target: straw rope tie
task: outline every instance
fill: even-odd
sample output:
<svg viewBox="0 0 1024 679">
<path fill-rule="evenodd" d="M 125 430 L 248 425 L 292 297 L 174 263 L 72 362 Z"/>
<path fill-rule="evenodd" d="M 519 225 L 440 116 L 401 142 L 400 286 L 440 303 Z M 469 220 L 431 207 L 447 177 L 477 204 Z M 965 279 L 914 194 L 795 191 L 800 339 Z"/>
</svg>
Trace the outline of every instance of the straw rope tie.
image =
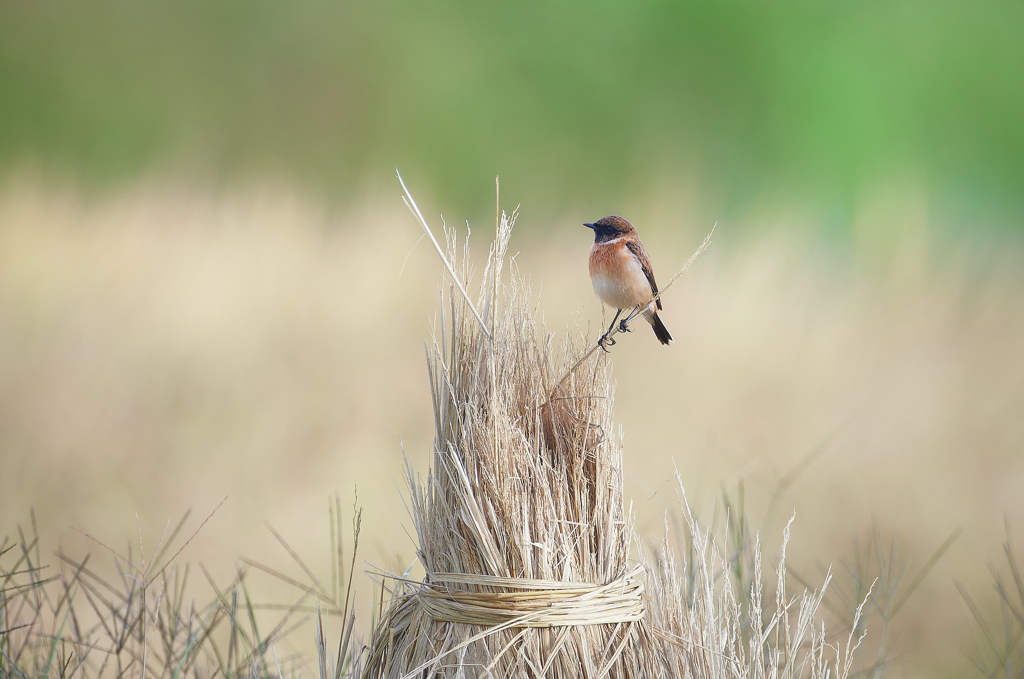
<svg viewBox="0 0 1024 679">
<path fill-rule="evenodd" d="M 424 610 L 434 621 L 490 626 L 527 627 L 536 628 L 604 624 L 636 621 L 642 619 L 645 611 L 642 598 L 644 568 L 638 565 L 626 574 L 606 584 L 577 583 L 536 579 L 512 578 L 467 574 L 433 573 L 415 596 Z M 468 586 L 482 589 L 462 589 Z"/>
</svg>

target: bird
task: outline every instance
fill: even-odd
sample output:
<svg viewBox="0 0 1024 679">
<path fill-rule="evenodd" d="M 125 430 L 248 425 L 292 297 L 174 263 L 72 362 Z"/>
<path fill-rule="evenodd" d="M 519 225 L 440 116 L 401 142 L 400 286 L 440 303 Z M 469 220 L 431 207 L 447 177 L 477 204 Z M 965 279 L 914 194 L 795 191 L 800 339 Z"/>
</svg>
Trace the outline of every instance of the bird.
<svg viewBox="0 0 1024 679">
<path fill-rule="evenodd" d="M 657 313 L 663 308 L 660 296 L 653 305 L 650 301 L 659 293 L 649 256 L 632 224 L 621 216 L 611 215 L 583 225 L 594 230 L 595 239 L 589 255 L 589 270 L 594 290 L 603 303 L 617 309 L 615 317 L 599 343 L 603 349 L 615 342 L 609 335 L 624 310 L 640 307 L 644 317 L 651 325 L 658 340 L 664 345 L 668 345 L 674 340 Z M 630 331 L 623 320 L 619 329 L 624 332 Z"/>
</svg>

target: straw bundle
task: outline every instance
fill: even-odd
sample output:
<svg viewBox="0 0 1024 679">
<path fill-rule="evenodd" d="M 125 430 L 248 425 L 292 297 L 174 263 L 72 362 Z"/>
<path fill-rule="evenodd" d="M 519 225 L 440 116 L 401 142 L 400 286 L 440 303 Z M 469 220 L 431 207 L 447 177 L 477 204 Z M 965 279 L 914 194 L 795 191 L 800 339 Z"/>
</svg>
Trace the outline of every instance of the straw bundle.
<svg viewBox="0 0 1024 679">
<path fill-rule="evenodd" d="M 449 280 L 449 293 L 428 359 L 436 426 L 432 471 L 424 482 L 410 474 L 412 510 L 420 546 L 418 556 L 427 573 L 423 583 L 409 583 L 388 609 L 374 635 L 366 676 L 397 677 L 422 673 L 455 676 L 460 667 L 502 676 L 645 676 L 654 667 L 637 641 L 644 638 L 643 569 L 628 562 L 632 529 L 623 507 L 621 461 L 612 425 L 612 393 L 605 366 L 597 360 L 583 366 L 555 389 L 579 353 L 567 346 L 556 355 L 549 338 L 539 336 L 528 289 L 514 270 L 506 282 L 502 265 L 515 216 L 502 215 L 475 305 L 457 291 L 469 277 L 468 246 L 459 253 L 453 234 L 447 231 L 446 257 L 459 281 Z"/>
<path fill-rule="evenodd" d="M 471 277 L 468 243 L 458 248 L 453 232 L 445 230 L 446 248 L 434 241 L 448 272 L 439 326 L 427 353 L 435 420 L 432 467 L 425 481 L 409 471 L 411 510 L 419 543 L 418 558 L 426 572 L 422 583 L 395 577 L 396 588 L 372 635 L 361 677 L 591 677 L 845 677 L 850 664 L 825 662 L 826 648 L 824 630 L 812 624 L 822 593 L 806 593 L 799 599 L 785 599 L 785 562 L 780 560 L 775 615 L 762 620 L 759 550 L 753 604 L 744 606 L 729 582 L 728 567 L 714 538 L 685 509 L 691 543 L 683 548 L 684 566 L 677 566 L 673 551 L 664 545 L 649 565 L 630 563 L 633 525 L 624 507 L 620 445 L 613 434 L 612 395 L 607 362 L 567 340 L 556 352 L 551 337 L 538 329 L 529 290 L 512 265 L 507 280 L 502 270 L 515 213 L 500 219 L 474 304 L 465 289 Z M 409 206 L 429 235 L 429 228 L 407 191 Z M 796 627 L 790 625 L 789 610 L 799 611 Z"/>
</svg>

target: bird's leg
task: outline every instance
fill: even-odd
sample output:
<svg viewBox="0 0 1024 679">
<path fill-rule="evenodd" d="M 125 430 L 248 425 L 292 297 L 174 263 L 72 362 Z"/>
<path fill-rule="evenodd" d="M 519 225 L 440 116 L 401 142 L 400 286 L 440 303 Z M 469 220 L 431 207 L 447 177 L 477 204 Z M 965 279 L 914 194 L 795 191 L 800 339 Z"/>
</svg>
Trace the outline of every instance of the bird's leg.
<svg viewBox="0 0 1024 679">
<path fill-rule="evenodd" d="M 627 323 L 630 319 L 630 317 L 622 319 L 619 325 L 619 331 L 623 333 L 630 333 L 634 331 L 628 327 Z M 654 302 L 650 302 L 647 308 L 652 308 Z M 635 309 L 634 312 L 639 311 L 639 309 Z"/>
<path fill-rule="evenodd" d="M 622 313 L 622 309 L 618 309 L 617 312 L 604 336 L 606 338 L 608 337 Z"/>
<path fill-rule="evenodd" d="M 607 347 L 615 345 L 615 340 L 609 336 L 612 331 L 622 312 L 619 308 L 608 329 L 598 341 L 599 346 L 605 351 L 607 352 Z"/>
</svg>

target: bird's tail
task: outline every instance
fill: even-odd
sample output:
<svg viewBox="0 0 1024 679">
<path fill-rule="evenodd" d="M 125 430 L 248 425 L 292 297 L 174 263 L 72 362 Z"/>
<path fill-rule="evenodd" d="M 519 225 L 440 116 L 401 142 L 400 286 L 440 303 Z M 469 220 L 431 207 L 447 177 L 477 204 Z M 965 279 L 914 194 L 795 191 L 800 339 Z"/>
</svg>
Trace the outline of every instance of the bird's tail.
<svg viewBox="0 0 1024 679">
<path fill-rule="evenodd" d="M 671 335 L 661 320 L 657 313 L 654 313 L 647 317 L 647 319 L 651 324 L 658 340 L 664 345 L 669 345 L 673 340 Z"/>
</svg>

